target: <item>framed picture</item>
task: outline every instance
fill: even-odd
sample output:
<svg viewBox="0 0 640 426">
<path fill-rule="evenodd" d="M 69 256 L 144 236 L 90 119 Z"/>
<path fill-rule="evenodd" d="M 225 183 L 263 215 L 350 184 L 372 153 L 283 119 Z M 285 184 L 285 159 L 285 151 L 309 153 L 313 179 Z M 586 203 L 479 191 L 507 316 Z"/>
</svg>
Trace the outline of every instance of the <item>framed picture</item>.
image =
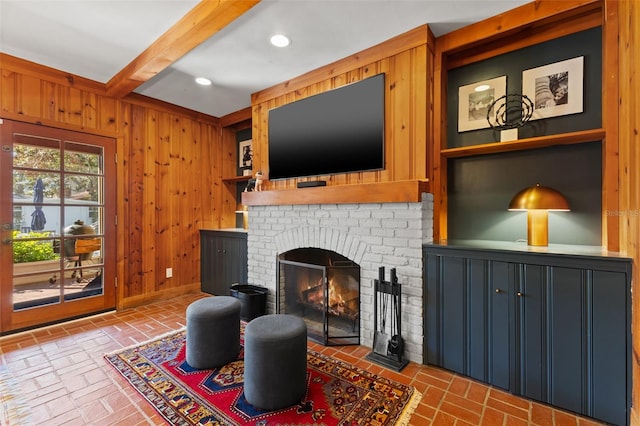
<svg viewBox="0 0 640 426">
<path fill-rule="evenodd" d="M 462 132 L 490 127 L 487 117 L 487 113 L 492 103 L 496 100 L 506 95 L 506 76 L 502 76 L 493 79 L 482 81 L 459 87 L 458 129 L 458 132 Z M 493 109 L 497 109 L 500 105 L 496 105 Z"/>
<path fill-rule="evenodd" d="M 250 169 L 252 166 L 252 159 L 253 155 L 252 146 L 252 140 L 247 140 L 239 142 L 239 152 L 238 156 L 239 162 L 239 167 L 242 169 Z"/>
<path fill-rule="evenodd" d="M 540 119 L 583 112 L 583 82 L 584 56 L 563 61 L 523 71 L 523 82 L 522 93 L 530 98 L 534 104 L 534 110 L 531 120 Z"/>
</svg>

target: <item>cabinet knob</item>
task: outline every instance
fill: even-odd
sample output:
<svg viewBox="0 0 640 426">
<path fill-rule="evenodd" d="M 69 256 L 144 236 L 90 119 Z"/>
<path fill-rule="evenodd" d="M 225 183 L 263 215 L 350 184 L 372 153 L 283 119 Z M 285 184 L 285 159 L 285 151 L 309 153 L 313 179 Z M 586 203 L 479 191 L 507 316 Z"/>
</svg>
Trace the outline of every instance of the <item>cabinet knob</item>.
<svg viewBox="0 0 640 426">
<path fill-rule="evenodd" d="M 517 292 L 517 294 L 516 292 L 517 296 L 521 297 L 525 295 L 521 292 Z"/>
<path fill-rule="evenodd" d="M 502 291 L 498 288 L 496 288 L 495 291 L 495 293 L 499 293 Z"/>
</svg>

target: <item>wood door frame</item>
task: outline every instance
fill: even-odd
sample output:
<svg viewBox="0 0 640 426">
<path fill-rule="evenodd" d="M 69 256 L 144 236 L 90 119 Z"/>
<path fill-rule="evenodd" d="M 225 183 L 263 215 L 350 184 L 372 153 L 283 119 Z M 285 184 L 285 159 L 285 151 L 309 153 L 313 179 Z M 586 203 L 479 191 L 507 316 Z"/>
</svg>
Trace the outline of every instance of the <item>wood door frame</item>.
<svg viewBox="0 0 640 426">
<path fill-rule="evenodd" d="M 49 306 L 14 311 L 12 302 L 13 280 L 12 268 L 4 268 L 0 273 L 0 334 L 109 310 L 115 309 L 117 300 L 116 287 L 117 266 L 116 243 L 117 184 L 116 165 L 117 139 L 112 137 L 4 119 L 0 121 L 0 135 L 13 146 L 13 132 L 19 132 L 99 146 L 103 149 L 104 200 L 103 247 L 104 270 L 102 279 L 103 295 L 65 301 Z M 0 223 L 13 223 L 13 213 L 11 208 L 5 208 L 13 205 L 13 190 L 4 191 L 0 190 L 0 210 Z M 12 182 L 12 167 L 1 167 L 0 178 L 4 182 Z M 0 262 L 7 264 L 12 263 L 11 250 L 0 250 Z M 11 238 L 11 231 L 1 228 L 0 235 L 2 239 Z M 3 143 L 0 155 L 11 155 L 11 151 L 4 148 L 8 143 Z M 2 160 L 13 163 L 11 159 Z"/>
</svg>

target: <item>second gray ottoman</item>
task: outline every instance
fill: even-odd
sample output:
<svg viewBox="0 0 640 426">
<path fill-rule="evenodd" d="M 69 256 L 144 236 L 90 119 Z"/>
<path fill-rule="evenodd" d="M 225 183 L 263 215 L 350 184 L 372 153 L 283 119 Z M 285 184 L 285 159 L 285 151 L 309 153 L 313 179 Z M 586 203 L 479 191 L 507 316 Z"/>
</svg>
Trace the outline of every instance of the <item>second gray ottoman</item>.
<svg viewBox="0 0 640 426">
<path fill-rule="evenodd" d="M 210 369 L 224 365 L 236 359 L 240 350 L 240 314 L 241 304 L 237 299 L 229 296 L 215 296 L 197 300 L 189 305 L 186 312 L 186 360 L 189 365 L 197 369 Z"/>
<path fill-rule="evenodd" d="M 307 330 L 305 321 L 297 316 L 273 314 L 255 318 L 246 325 L 244 339 L 244 391 L 247 402 L 256 407 L 268 410 L 274 410 L 284 408 L 298 403 L 304 396 L 306 391 L 307 359 Z"/>
</svg>

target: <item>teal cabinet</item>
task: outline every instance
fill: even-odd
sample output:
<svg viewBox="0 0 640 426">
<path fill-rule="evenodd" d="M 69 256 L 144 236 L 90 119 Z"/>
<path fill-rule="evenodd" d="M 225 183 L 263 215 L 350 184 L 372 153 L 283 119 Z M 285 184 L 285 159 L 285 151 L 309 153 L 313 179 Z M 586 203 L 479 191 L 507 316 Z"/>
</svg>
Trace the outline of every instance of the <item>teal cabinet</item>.
<svg viewBox="0 0 640 426">
<path fill-rule="evenodd" d="M 424 245 L 425 315 L 425 363 L 439 366 L 504 389 L 512 393 L 615 424 L 628 424 L 631 390 L 630 348 L 630 291 L 631 259 L 615 257 L 539 253 L 434 245 Z"/>
</svg>

